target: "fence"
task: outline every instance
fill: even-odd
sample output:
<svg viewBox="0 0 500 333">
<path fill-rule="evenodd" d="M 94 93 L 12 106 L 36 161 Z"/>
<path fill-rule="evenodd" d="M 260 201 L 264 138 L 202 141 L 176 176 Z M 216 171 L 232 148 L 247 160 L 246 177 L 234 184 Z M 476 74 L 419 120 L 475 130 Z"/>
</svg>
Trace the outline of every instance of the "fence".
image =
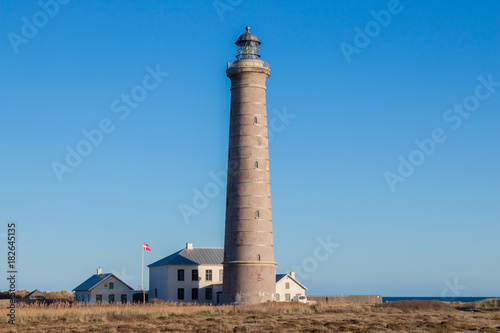
<svg viewBox="0 0 500 333">
<path fill-rule="evenodd" d="M 321 295 L 317 296 L 307 296 L 308 301 L 312 301 L 334 303 L 343 303 L 366 304 L 380 304 L 384 301 L 382 295 Z"/>
</svg>

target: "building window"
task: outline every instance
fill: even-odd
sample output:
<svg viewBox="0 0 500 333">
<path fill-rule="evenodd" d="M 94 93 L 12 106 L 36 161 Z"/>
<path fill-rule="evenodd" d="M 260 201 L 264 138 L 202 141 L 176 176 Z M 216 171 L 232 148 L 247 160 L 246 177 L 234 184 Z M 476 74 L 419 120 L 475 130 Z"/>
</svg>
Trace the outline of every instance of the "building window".
<svg viewBox="0 0 500 333">
<path fill-rule="evenodd" d="M 276 301 L 280 301 L 280 294 L 276 294 Z"/>
<path fill-rule="evenodd" d="M 257 210 L 255 214 L 255 217 L 258 218 L 259 218 L 260 214 L 261 213 Z"/>
<path fill-rule="evenodd" d="M 206 288 L 205 291 L 205 299 L 208 300 L 212 300 L 212 288 Z"/>
<path fill-rule="evenodd" d="M 121 302 L 122 304 L 127 303 L 127 295 L 125 294 L 121 294 Z"/>
<path fill-rule="evenodd" d="M 255 161 L 254 163 L 254 167 L 257 168 L 258 168 L 258 161 Z"/>
<path fill-rule="evenodd" d="M 197 300 L 198 298 L 198 288 L 192 288 L 192 297 L 191 295 L 192 300 Z"/>
<path fill-rule="evenodd" d="M 287 282 L 285 284 L 285 289 L 290 289 L 290 284 L 291 283 Z"/>
<path fill-rule="evenodd" d="M 198 271 L 197 269 L 193 269 L 192 272 L 192 281 L 198 281 Z"/>
<path fill-rule="evenodd" d="M 114 289 L 114 282 L 109 282 L 109 289 Z"/>
<path fill-rule="evenodd" d="M 109 294 L 108 297 L 108 301 L 109 303 L 113 303 L 115 302 L 115 298 L 114 296 L 116 295 L 112 294 Z"/>
<path fill-rule="evenodd" d="M 178 300 L 184 300 L 184 288 L 178 288 L 177 293 L 178 295 L 177 296 Z"/>
<path fill-rule="evenodd" d="M 96 297 L 96 302 L 101 303 L 102 303 L 102 294 L 97 294 Z"/>
<path fill-rule="evenodd" d="M 220 269 L 219 272 L 219 281 L 223 281 L 223 269 Z"/>
<path fill-rule="evenodd" d="M 212 281 L 212 270 L 206 270 L 206 278 L 205 276 L 206 281 Z"/>
<path fill-rule="evenodd" d="M 177 276 L 177 280 L 180 281 L 184 281 L 184 269 L 178 269 Z"/>
<path fill-rule="evenodd" d="M 285 301 L 290 301 L 291 300 L 290 295 L 291 294 L 285 294 Z"/>
<path fill-rule="evenodd" d="M 157 298 L 157 288 L 155 288 L 155 298 Z"/>
<path fill-rule="evenodd" d="M 259 253 L 257 256 L 257 261 L 261 261 L 261 257 Z"/>
<path fill-rule="evenodd" d="M 257 121 L 257 117 L 254 117 L 254 122 L 253 120 L 254 124 L 257 124 L 258 120 Z"/>
</svg>

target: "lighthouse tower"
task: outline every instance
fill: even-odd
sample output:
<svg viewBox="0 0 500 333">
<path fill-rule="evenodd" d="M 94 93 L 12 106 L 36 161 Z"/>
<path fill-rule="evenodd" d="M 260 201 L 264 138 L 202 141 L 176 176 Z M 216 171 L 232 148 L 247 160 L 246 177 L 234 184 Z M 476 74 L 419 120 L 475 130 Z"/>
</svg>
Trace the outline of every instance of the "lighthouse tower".
<svg viewBox="0 0 500 333">
<path fill-rule="evenodd" d="M 275 268 L 272 226 L 269 160 L 265 83 L 270 74 L 269 63 L 260 59 L 259 50 L 260 42 L 247 26 L 246 32 L 236 40 L 237 50 L 236 60 L 228 63 L 226 73 L 231 82 L 231 98 L 228 167 L 224 254 L 223 303 L 252 304 L 275 300 Z"/>
</svg>

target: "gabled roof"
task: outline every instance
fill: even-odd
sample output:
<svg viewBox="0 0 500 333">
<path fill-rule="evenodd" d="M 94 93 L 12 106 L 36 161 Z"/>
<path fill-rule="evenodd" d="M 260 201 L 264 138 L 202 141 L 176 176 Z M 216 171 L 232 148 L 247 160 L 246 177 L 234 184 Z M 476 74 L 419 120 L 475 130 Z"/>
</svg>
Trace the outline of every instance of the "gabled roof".
<svg viewBox="0 0 500 333">
<path fill-rule="evenodd" d="M 292 280 L 295 282 L 304 289 L 307 290 L 308 290 L 305 286 L 288 274 L 276 274 L 276 283 L 277 283 L 281 280 L 287 276 Z"/>
<path fill-rule="evenodd" d="M 170 255 L 147 266 L 150 267 L 168 265 L 217 265 L 222 264 L 224 255 L 224 248 L 198 248 L 188 249 L 184 248 L 184 249 Z"/>
<path fill-rule="evenodd" d="M 72 290 L 75 291 L 90 291 L 102 282 L 112 276 L 129 288 L 130 290 L 134 289 L 114 275 L 115 274 L 109 273 L 105 273 L 107 274 L 95 274 L 93 275 L 81 284 Z"/>
<path fill-rule="evenodd" d="M 40 291 L 37 289 L 35 289 L 35 290 L 25 296 L 25 298 L 38 298 L 42 297 L 45 298 L 46 296 L 44 292 Z"/>
</svg>

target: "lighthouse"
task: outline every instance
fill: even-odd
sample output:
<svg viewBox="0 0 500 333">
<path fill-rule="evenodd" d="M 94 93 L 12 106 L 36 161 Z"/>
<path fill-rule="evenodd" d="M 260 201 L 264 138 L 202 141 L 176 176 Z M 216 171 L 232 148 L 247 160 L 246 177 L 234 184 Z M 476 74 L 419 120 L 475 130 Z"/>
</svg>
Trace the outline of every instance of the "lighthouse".
<svg viewBox="0 0 500 333">
<path fill-rule="evenodd" d="M 276 279 L 273 241 L 267 120 L 266 99 L 266 80 L 270 75 L 269 63 L 260 59 L 259 52 L 260 42 L 247 26 L 246 33 L 241 35 L 235 43 L 237 47 L 236 60 L 228 63 L 226 73 L 231 82 L 231 94 L 226 211 L 223 267 L 224 267 L 222 299 L 224 303 L 253 304 L 274 300 Z"/>
</svg>

